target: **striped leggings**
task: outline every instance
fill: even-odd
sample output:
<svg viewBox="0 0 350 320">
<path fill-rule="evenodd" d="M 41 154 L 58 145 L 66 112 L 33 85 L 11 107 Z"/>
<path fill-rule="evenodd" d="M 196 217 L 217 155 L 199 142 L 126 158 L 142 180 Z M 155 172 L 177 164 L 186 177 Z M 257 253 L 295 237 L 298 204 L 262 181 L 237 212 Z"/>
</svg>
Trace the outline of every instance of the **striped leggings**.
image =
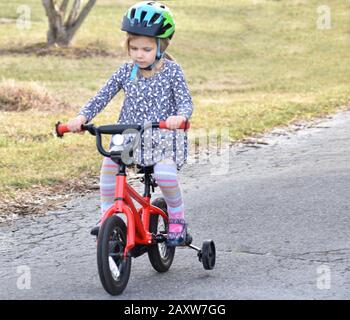
<svg viewBox="0 0 350 320">
<path fill-rule="evenodd" d="M 175 219 L 184 219 L 184 206 L 183 199 L 177 175 L 177 169 L 175 164 L 172 160 L 166 159 L 155 164 L 154 169 L 154 173 L 153 175 L 160 189 L 167 204 L 168 213 L 170 218 Z M 116 177 L 115 176 L 119 170 L 119 166 L 109 158 L 106 157 L 103 159 L 100 176 L 100 189 L 101 211 L 101 215 L 114 203 Z M 169 232 L 177 232 L 182 229 L 182 226 L 174 224 L 169 224 Z"/>
</svg>

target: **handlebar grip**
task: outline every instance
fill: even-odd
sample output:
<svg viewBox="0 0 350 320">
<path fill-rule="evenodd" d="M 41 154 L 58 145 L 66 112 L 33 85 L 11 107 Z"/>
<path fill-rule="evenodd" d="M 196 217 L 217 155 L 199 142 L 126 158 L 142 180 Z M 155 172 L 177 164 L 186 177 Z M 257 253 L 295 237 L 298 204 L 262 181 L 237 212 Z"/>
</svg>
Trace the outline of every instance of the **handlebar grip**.
<svg viewBox="0 0 350 320">
<path fill-rule="evenodd" d="M 59 137 L 62 138 L 66 132 L 67 133 L 71 131 L 68 129 L 68 125 L 67 124 L 63 124 L 58 121 L 55 126 L 56 130 L 56 134 L 58 138 Z M 85 130 L 86 130 L 83 126 L 83 124 L 81 128 L 83 132 Z"/>
<path fill-rule="evenodd" d="M 179 128 L 180 129 L 188 130 L 190 127 L 190 122 L 187 120 L 182 122 Z M 162 129 L 168 129 L 166 125 L 166 121 L 164 120 L 160 120 L 159 123 L 159 128 Z"/>
<path fill-rule="evenodd" d="M 59 137 L 62 138 L 64 134 L 65 133 L 70 132 L 68 128 L 67 124 L 63 124 L 59 122 L 57 122 L 55 126 L 56 130 L 56 134 L 58 138 Z"/>
</svg>

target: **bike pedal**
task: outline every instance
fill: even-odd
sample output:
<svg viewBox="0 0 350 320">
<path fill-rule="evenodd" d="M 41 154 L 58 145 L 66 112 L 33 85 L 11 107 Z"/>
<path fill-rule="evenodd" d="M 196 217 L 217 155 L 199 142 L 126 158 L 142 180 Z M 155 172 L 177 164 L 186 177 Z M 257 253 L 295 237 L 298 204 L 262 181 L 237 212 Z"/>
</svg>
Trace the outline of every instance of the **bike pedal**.
<svg viewBox="0 0 350 320">
<path fill-rule="evenodd" d="M 167 238 L 166 237 L 164 234 L 155 234 L 153 238 L 155 242 L 160 243 L 165 242 Z"/>
<path fill-rule="evenodd" d="M 99 232 L 100 228 L 99 224 L 98 226 L 93 227 L 90 232 L 91 235 L 98 237 Z"/>
</svg>

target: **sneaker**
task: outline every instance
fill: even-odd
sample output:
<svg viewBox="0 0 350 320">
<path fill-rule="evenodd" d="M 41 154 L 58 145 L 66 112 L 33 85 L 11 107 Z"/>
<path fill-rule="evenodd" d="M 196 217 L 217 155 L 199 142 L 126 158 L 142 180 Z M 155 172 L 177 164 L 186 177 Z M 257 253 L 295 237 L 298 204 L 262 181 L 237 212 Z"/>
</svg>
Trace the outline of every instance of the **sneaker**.
<svg viewBox="0 0 350 320">
<path fill-rule="evenodd" d="M 187 223 L 186 224 L 184 219 L 171 219 L 170 217 L 169 221 L 169 225 L 171 224 L 175 224 L 182 225 L 182 227 L 181 231 L 177 232 L 172 232 L 168 231 L 167 235 L 167 239 L 166 242 L 167 246 L 185 246 L 191 243 L 192 242 L 192 238 L 188 232 L 187 233 L 187 228 L 188 224 Z"/>
</svg>

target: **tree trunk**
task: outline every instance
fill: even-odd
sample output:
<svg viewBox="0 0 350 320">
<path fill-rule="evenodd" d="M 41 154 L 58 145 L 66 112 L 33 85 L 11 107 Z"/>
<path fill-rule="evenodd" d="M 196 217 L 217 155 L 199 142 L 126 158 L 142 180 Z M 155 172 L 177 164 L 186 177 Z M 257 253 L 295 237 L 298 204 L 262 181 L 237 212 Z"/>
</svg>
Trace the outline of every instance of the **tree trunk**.
<svg viewBox="0 0 350 320">
<path fill-rule="evenodd" d="M 81 3 L 81 0 L 74 0 L 72 7 L 67 19 L 65 20 L 66 13 L 67 7 L 69 0 L 63 0 L 60 6 L 57 5 L 57 1 L 53 0 L 42 0 L 42 3 L 45 9 L 47 17 L 48 17 L 49 29 L 47 33 L 47 44 L 50 46 L 56 44 L 60 46 L 69 46 L 69 45 L 75 34 L 87 16 L 97 0 L 89 0 L 87 4 L 83 8 L 79 14 L 78 14 Z"/>
</svg>

